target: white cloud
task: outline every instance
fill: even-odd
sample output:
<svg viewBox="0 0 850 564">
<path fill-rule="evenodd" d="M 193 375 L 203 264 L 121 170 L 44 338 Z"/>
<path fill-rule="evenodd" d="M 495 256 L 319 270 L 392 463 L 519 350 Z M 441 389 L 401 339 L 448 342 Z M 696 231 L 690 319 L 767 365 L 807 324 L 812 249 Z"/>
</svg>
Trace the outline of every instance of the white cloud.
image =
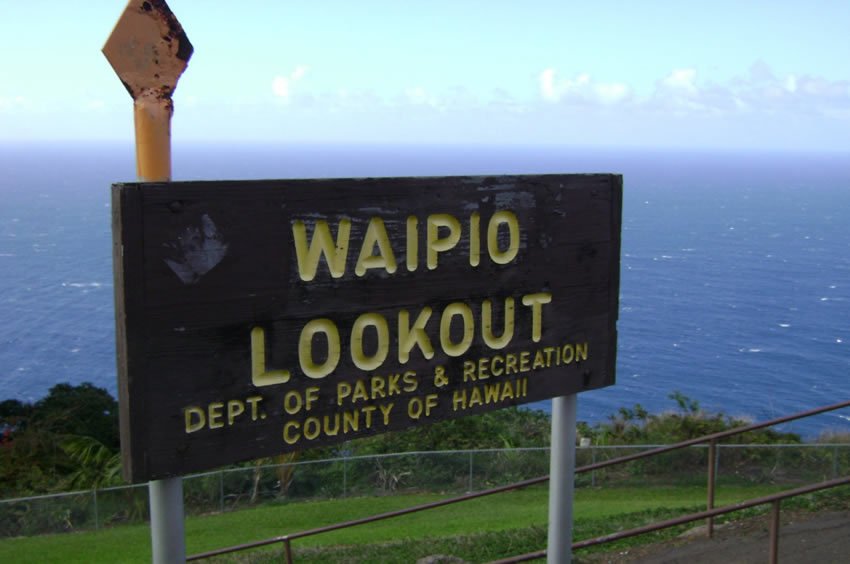
<svg viewBox="0 0 850 564">
<path fill-rule="evenodd" d="M 565 78 L 559 77 L 555 68 L 546 68 L 538 74 L 539 94 L 545 102 L 562 104 L 568 107 L 595 108 L 613 108 L 627 103 L 630 112 L 666 113 L 679 117 L 696 116 L 724 116 L 731 117 L 748 115 L 781 116 L 785 117 L 812 115 L 845 119 L 850 113 L 850 80 L 834 80 L 798 74 L 777 75 L 764 61 L 758 61 L 749 68 L 747 73 L 721 82 L 702 80 L 697 68 L 692 67 L 676 68 L 656 80 L 654 89 L 643 96 L 637 96 L 628 85 L 622 82 L 596 82 L 588 72 Z"/>
<path fill-rule="evenodd" d="M 691 95 L 695 95 L 698 91 L 695 81 L 696 77 L 696 70 L 691 68 L 675 69 L 666 77 L 661 82 L 665 87 Z"/>
<path fill-rule="evenodd" d="M 274 77 L 271 85 L 273 95 L 287 102 L 292 94 L 292 87 L 305 76 L 309 69 L 307 65 L 298 65 L 292 72 L 287 75 L 279 75 Z"/>
<path fill-rule="evenodd" d="M 559 102 L 564 101 L 573 103 L 610 105 L 625 101 L 631 96 L 631 90 L 625 83 L 605 83 L 595 82 L 588 73 L 580 73 L 574 78 L 559 79 L 556 75 L 556 71 L 552 68 L 547 68 L 541 72 L 538 79 L 541 97 L 548 102 Z"/>
<path fill-rule="evenodd" d="M 414 86 L 405 90 L 405 97 L 407 102 L 416 106 L 421 106 L 425 105 L 435 107 L 437 104 L 437 100 L 432 96 L 429 93 L 426 89 L 420 86 Z"/>
</svg>

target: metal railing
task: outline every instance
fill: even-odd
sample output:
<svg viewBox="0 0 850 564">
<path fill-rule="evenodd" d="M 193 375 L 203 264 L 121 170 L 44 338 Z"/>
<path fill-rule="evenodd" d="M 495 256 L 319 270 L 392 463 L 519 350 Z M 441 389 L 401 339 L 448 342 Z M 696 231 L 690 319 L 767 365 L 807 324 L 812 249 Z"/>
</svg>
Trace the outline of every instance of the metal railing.
<svg viewBox="0 0 850 564">
<path fill-rule="evenodd" d="M 673 527 L 742 510 L 768 504 L 772 505 L 769 534 L 769 564 L 775 564 L 778 560 L 778 553 L 780 522 L 780 501 L 794 497 L 845 485 L 850 485 L 850 476 L 798 488 L 733 504 L 725 507 L 710 509 L 662 521 L 639 527 L 573 543 L 573 550 L 591 547 Z M 510 564 L 546 558 L 547 553 L 546 549 L 538 551 L 491 562 L 490 564 Z"/>
<path fill-rule="evenodd" d="M 688 440 L 605 461 L 593 463 L 577 468 L 576 474 L 586 473 L 616 465 L 627 463 L 694 446 L 708 443 L 709 453 L 707 495 L 707 511 L 700 514 L 692 520 L 707 519 L 709 537 L 713 534 L 713 520 L 715 515 L 738 510 L 726 508 L 714 509 L 718 441 L 736 435 L 843 408 L 850 407 L 850 401 L 846 401 L 778 418 Z M 282 544 L 287 564 L 293 563 L 291 543 L 294 540 L 422 511 L 508 491 L 512 491 L 548 481 L 549 475 L 540 477 L 443 500 L 419 505 L 408 508 L 303 531 L 191 555 L 186 560 L 192 561 L 280 543 Z"/>
</svg>

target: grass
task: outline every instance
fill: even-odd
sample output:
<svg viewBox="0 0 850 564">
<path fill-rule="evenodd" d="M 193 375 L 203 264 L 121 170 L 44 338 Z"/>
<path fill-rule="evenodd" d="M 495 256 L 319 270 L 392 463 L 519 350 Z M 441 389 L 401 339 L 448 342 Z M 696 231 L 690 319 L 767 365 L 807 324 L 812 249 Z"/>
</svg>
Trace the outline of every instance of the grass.
<svg viewBox="0 0 850 564">
<path fill-rule="evenodd" d="M 434 554 L 447 549 L 471 559 L 496 557 L 537 549 L 545 545 L 548 495 L 547 487 L 536 487 L 486 498 L 294 541 L 298 562 L 323 561 L 409 561 L 414 553 Z M 410 494 L 384 497 L 371 497 L 264 505 L 248 510 L 186 518 L 186 551 L 193 553 L 302 530 L 440 499 L 440 494 Z M 660 486 L 585 488 L 577 490 L 575 501 L 576 539 L 614 531 L 628 521 L 662 518 L 705 506 L 705 486 L 658 487 Z M 96 531 L 0 540 L 0 563 L 151 562 L 149 529 L 146 525 L 118 527 Z M 781 489 L 774 486 L 723 486 L 718 493 L 718 505 L 768 494 Z M 238 561 L 261 562 L 267 557 L 256 553 L 238 557 Z"/>
</svg>

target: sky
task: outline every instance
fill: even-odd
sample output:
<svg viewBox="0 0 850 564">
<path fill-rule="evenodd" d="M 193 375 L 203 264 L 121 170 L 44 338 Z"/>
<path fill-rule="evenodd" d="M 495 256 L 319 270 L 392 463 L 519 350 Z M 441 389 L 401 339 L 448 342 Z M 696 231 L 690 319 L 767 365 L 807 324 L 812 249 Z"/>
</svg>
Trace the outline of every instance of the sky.
<svg viewBox="0 0 850 564">
<path fill-rule="evenodd" d="M 374 143 L 474 144 L 850 151 L 850 0 L 577 1 L 563 0 L 346 0 L 169 0 L 196 51 L 174 94 L 173 143 L 197 142 Z M 90 0 L 78 2 L 0 0 L 0 141 L 106 140 L 132 142 L 132 102 L 100 51 L 125 5 L 125 0 Z"/>
</svg>

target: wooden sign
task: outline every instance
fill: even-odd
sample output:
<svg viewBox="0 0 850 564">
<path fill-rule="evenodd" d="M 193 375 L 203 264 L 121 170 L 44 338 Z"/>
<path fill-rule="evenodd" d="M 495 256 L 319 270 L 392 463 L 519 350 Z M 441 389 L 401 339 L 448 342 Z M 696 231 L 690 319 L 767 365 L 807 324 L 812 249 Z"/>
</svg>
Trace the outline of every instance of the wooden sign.
<svg viewBox="0 0 850 564">
<path fill-rule="evenodd" d="M 613 175 L 520 176 L 136 183 L 113 185 L 113 225 L 122 451 L 126 478 L 133 481 L 165 478 L 268 455 L 346 441 L 355 438 L 607 386 L 614 383 L 621 213 L 621 177 Z"/>
</svg>

